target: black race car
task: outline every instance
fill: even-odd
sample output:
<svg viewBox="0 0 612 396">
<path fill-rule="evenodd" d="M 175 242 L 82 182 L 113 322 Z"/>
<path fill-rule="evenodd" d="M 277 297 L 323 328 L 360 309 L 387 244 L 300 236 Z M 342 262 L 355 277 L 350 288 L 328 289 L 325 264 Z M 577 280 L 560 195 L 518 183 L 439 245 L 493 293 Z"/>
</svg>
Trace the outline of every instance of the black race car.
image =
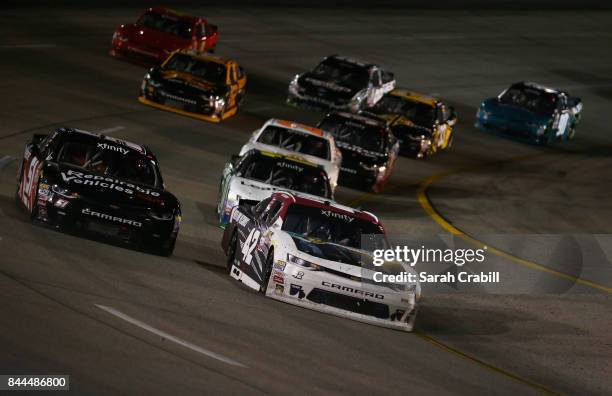
<svg viewBox="0 0 612 396">
<path fill-rule="evenodd" d="M 384 94 L 392 90 L 395 85 L 394 75 L 376 64 L 366 63 L 350 58 L 333 55 L 325 58 L 311 71 L 295 76 L 289 85 L 287 103 L 294 105 L 299 105 L 327 110 L 345 110 L 356 112 L 368 106 L 372 106 L 381 99 Z"/>
<path fill-rule="evenodd" d="M 23 160 L 18 174 L 17 203 L 26 209 L 33 221 L 41 222 L 65 231 L 83 230 L 94 234 L 139 244 L 144 247 L 153 248 L 157 253 L 170 256 L 173 251 L 181 220 L 180 204 L 176 197 L 165 189 L 156 158 L 147 148 L 133 143 L 77 129 L 60 128 L 47 135 L 34 135 L 32 141 L 26 145 Z"/>
<path fill-rule="evenodd" d="M 380 118 L 341 112 L 329 113 L 318 125 L 318 128 L 330 133 L 335 137 L 335 141 L 343 156 L 338 183 L 341 185 L 355 187 L 379 192 L 391 175 L 399 152 L 400 144 L 396 137 L 392 134 L 386 121 Z"/>
</svg>

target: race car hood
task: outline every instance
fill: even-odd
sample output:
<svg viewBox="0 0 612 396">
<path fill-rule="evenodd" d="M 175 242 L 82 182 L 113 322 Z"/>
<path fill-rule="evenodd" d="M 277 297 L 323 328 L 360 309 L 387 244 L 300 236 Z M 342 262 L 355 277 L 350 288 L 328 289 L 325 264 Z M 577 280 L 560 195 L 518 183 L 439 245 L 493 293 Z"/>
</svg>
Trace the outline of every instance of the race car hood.
<svg viewBox="0 0 612 396">
<path fill-rule="evenodd" d="M 351 248 L 334 243 L 326 242 L 312 238 L 308 238 L 295 234 L 289 233 L 295 245 L 297 250 L 316 257 L 338 263 L 349 264 L 353 266 L 361 267 L 361 260 L 365 252 L 358 249 Z"/>
<path fill-rule="evenodd" d="M 492 98 L 483 102 L 482 109 L 493 114 L 500 122 L 504 120 L 515 123 L 536 124 L 544 124 L 549 121 L 549 117 L 547 116 L 535 113 L 525 108 L 518 106 L 499 102 L 496 98 Z"/>
<path fill-rule="evenodd" d="M 61 164 L 53 167 L 54 172 L 50 168 L 45 169 L 46 173 L 55 173 L 51 181 L 73 193 L 77 193 L 82 199 L 91 200 L 101 204 L 112 205 L 127 205 L 147 209 L 174 209 L 178 207 L 178 200 L 170 193 L 162 189 L 155 188 L 116 178 L 96 175 L 79 168 Z"/>
<path fill-rule="evenodd" d="M 342 151 L 342 165 L 345 166 L 345 165 L 362 163 L 369 166 L 383 164 L 388 160 L 388 155 L 384 153 L 367 150 L 352 144 L 344 142 L 336 141 L 336 145 Z"/>
<path fill-rule="evenodd" d="M 308 72 L 301 75 L 298 79 L 298 83 L 301 88 L 305 89 L 308 94 L 322 97 L 333 96 L 336 98 L 341 98 L 347 100 L 349 100 L 361 90 L 353 87 L 349 87 L 331 79 L 323 79 L 319 76 L 314 77 L 314 73 Z"/>
<path fill-rule="evenodd" d="M 190 40 L 176 35 L 155 30 L 134 24 L 126 24 L 121 31 L 122 34 L 127 37 L 132 44 L 159 51 L 166 50 L 167 52 L 186 47 L 190 42 Z"/>
</svg>

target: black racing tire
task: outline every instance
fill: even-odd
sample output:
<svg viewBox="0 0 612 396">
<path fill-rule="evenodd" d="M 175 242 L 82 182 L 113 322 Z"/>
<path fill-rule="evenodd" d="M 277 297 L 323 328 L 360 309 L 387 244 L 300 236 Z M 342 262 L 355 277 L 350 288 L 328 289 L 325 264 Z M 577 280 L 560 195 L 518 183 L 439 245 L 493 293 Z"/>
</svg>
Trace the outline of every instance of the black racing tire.
<svg viewBox="0 0 612 396">
<path fill-rule="evenodd" d="M 163 242 L 155 251 L 155 253 L 161 256 L 168 257 L 172 256 L 173 253 L 175 248 L 176 241 L 176 237 L 170 237 L 164 241 Z"/>
<path fill-rule="evenodd" d="M 226 268 L 226 272 L 229 274 L 231 271 L 232 266 L 235 261 L 236 252 L 238 245 L 237 231 L 233 231 L 228 247 L 227 255 Z"/>
<path fill-rule="evenodd" d="M 264 268 L 264 274 L 262 282 L 259 292 L 263 294 L 265 294 L 270 278 L 272 271 L 273 264 L 274 258 L 274 254 L 273 249 L 271 249 L 268 254 L 268 256 L 266 260 L 266 264 Z"/>
</svg>

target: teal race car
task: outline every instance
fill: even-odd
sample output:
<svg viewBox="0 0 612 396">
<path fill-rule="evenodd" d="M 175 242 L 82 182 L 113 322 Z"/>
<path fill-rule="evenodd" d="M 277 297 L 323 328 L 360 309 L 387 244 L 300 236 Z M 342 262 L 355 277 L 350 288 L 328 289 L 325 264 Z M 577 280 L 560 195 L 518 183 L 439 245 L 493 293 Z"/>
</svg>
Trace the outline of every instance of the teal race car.
<svg viewBox="0 0 612 396">
<path fill-rule="evenodd" d="M 494 98 L 487 99 L 481 103 L 476 115 L 475 127 L 481 130 L 511 137 L 526 141 L 544 145 L 560 140 L 569 140 L 575 137 L 576 127 L 580 120 L 582 109 L 582 102 L 579 98 L 570 96 L 567 92 L 556 90 L 531 82 L 520 82 L 512 85 L 498 96 Z"/>
</svg>

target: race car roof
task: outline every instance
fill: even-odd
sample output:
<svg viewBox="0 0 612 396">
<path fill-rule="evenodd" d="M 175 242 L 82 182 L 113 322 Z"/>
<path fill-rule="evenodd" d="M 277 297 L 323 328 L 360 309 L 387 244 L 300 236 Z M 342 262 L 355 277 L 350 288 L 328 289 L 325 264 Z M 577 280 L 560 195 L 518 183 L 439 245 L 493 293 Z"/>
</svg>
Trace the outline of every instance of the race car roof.
<svg viewBox="0 0 612 396">
<path fill-rule="evenodd" d="M 347 214 L 359 219 L 381 225 L 379 219 L 372 213 L 349 207 L 333 201 L 308 195 L 308 196 L 297 193 L 281 192 L 277 192 L 272 195 L 282 198 L 280 199 L 290 199 L 296 204 L 320 208 L 322 209 L 331 210 L 338 213 Z"/>
<path fill-rule="evenodd" d="M 182 49 L 176 52 L 185 54 L 194 58 L 201 60 L 213 62 L 224 65 L 228 65 L 230 63 L 235 62 L 235 61 L 228 59 L 220 57 L 221 56 L 212 55 L 209 53 L 205 53 L 197 51 L 190 49 Z"/>
<path fill-rule="evenodd" d="M 523 82 L 518 82 L 511 85 L 514 86 L 522 86 L 531 88 L 549 93 L 557 94 L 562 93 L 561 91 L 553 88 L 547 87 L 537 83 L 533 82 L 529 82 L 521 81 Z"/>
<path fill-rule="evenodd" d="M 353 64 L 357 66 L 363 67 L 366 68 L 374 67 L 378 67 L 380 66 L 369 62 L 362 61 L 354 58 L 353 58 L 335 54 L 325 57 L 324 60 L 329 59 L 333 59 Z"/>
<path fill-rule="evenodd" d="M 280 126 L 289 129 L 298 130 L 301 132 L 312 135 L 329 138 L 329 134 L 320 129 L 303 124 L 298 123 L 296 122 L 278 119 L 271 119 L 266 122 L 265 126 L 270 125 Z"/>
<path fill-rule="evenodd" d="M 118 144 L 132 150 L 144 155 L 151 155 L 150 151 L 148 150 L 146 146 L 140 145 L 129 141 L 108 136 L 101 133 L 92 132 L 75 128 L 64 128 L 66 127 L 57 129 L 57 132 L 63 134 L 72 134 L 81 136 L 94 138 L 102 142 L 107 142 L 113 144 Z"/>
<path fill-rule="evenodd" d="M 426 104 L 432 106 L 434 106 L 440 101 L 436 98 L 423 94 L 414 92 L 404 89 L 395 89 L 388 94 L 390 95 L 395 96 L 412 100 L 418 102 Z"/>
</svg>

